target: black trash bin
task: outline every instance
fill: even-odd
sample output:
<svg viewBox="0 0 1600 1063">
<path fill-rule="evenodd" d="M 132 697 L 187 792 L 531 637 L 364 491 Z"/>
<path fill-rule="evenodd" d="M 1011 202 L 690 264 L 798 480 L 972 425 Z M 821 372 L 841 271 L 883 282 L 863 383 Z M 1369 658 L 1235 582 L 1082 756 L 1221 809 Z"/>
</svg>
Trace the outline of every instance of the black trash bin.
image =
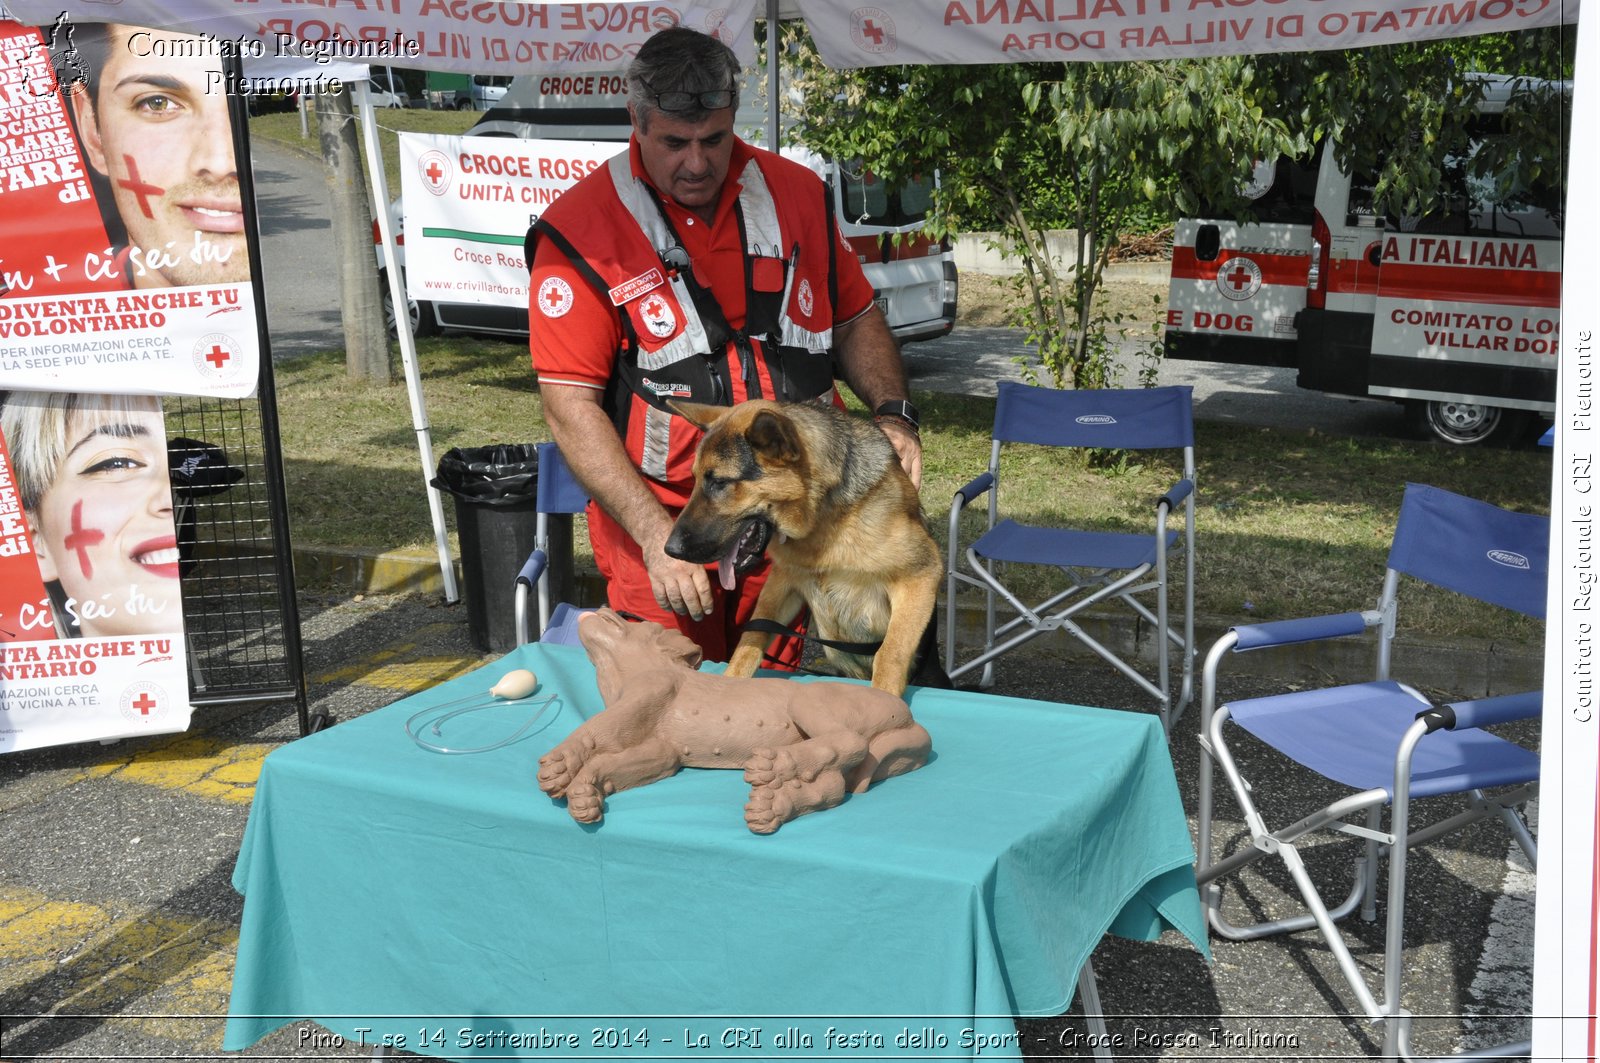
<svg viewBox="0 0 1600 1063">
<path fill-rule="evenodd" d="M 516 646 L 514 607 L 516 577 L 534 546 L 537 520 L 537 456 L 534 444 L 502 444 L 483 447 L 451 449 L 440 458 L 432 485 L 453 495 L 463 576 L 462 594 L 467 611 L 472 644 L 488 652 L 504 652 Z M 572 582 L 572 526 L 570 516 L 552 515 L 549 519 L 549 563 L 554 601 L 568 598 Z M 535 621 L 530 638 L 539 637 Z"/>
</svg>

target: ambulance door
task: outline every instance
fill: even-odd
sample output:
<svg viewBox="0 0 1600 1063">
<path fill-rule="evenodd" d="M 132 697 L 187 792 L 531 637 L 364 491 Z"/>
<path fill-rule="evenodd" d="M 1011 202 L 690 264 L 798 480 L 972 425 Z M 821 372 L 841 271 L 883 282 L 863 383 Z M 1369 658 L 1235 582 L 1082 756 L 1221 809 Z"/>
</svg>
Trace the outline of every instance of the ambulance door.
<svg viewBox="0 0 1600 1063">
<path fill-rule="evenodd" d="M 1403 231 L 1384 235 L 1376 294 L 1369 393 L 1406 401 L 1416 427 L 1425 435 L 1448 443 L 1468 444 L 1517 435 L 1531 412 L 1553 415 L 1558 341 L 1562 253 L 1559 202 L 1554 189 L 1527 189 L 1509 197 L 1496 197 L 1491 181 L 1468 178 L 1460 160 L 1446 160 L 1446 178 L 1452 187 L 1446 210 L 1403 223 Z M 1486 115 L 1479 136 L 1493 135 L 1495 117 Z"/>
<path fill-rule="evenodd" d="M 1373 326 L 1383 240 L 1388 223 L 1374 208 L 1372 181 L 1354 178 L 1339 167 L 1333 146 L 1323 152 L 1316 182 L 1311 266 L 1305 308 L 1296 319 L 1300 341 L 1297 382 L 1301 388 L 1367 397 Z"/>
<path fill-rule="evenodd" d="M 894 336 L 902 343 L 934 339 L 948 334 L 954 326 L 957 304 L 958 282 L 952 247 L 947 239 L 934 240 L 923 232 L 937 184 L 937 174 L 913 177 L 897 189 L 888 187 L 876 176 L 860 166 L 826 163 L 827 176 L 835 196 L 835 208 L 840 231 L 859 260 Z"/>
<path fill-rule="evenodd" d="M 1317 160 L 1279 160 L 1259 165 L 1247 194 L 1252 203 L 1245 222 L 1215 218 L 1180 219 L 1175 227 L 1165 338 L 1166 356 L 1172 358 L 1285 367 L 1297 365 L 1296 315 L 1304 306 L 1311 262 L 1313 201 Z"/>
</svg>

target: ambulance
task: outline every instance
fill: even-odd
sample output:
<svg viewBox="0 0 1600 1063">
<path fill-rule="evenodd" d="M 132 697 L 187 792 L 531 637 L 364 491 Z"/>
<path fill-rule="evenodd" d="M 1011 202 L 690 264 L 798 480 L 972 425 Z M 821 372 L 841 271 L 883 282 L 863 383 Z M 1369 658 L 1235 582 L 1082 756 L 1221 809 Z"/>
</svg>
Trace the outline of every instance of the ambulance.
<svg viewBox="0 0 1600 1063">
<path fill-rule="evenodd" d="M 933 172 L 892 189 L 864 168 L 826 160 L 803 148 L 785 148 L 781 152 L 811 167 L 830 186 L 840 230 L 859 259 L 894 335 L 903 343 L 937 338 L 949 334 L 955 322 L 958 281 L 951 242 L 931 239 L 922 232 L 936 186 Z M 621 74 L 530 75 L 513 78 L 504 96 L 469 130 L 467 135 L 626 142 L 629 135 L 625 80 Z M 760 90 L 748 84 L 743 88 L 734 130 L 749 143 L 765 144 L 765 118 Z"/>
<path fill-rule="evenodd" d="M 1372 179 L 1344 172 L 1327 142 L 1306 160 L 1281 159 L 1259 166 L 1247 191 L 1250 220 L 1182 219 L 1176 224 L 1164 347 L 1169 358 L 1294 368 L 1303 389 L 1402 402 L 1417 433 L 1456 446 L 1515 441 L 1553 417 L 1559 337 L 1563 194 L 1558 163 L 1540 182 L 1497 197 L 1493 183 L 1467 174 L 1466 159 L 1511 135 L 1501 120 L 1514 78 L 1482 75 L 1487 83 L 1467 157 L 1442 159 L 1449 194 L 1447 208 L 1424 217 L 1388 218 L 1375 209 Z"/>
</svg>

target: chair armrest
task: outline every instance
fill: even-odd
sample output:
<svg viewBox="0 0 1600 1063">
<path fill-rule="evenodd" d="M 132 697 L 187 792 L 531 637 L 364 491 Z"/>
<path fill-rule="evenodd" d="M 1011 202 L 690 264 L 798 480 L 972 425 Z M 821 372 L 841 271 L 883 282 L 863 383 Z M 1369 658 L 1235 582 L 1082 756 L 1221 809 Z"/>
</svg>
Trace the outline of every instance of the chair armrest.
<svg viewBox="0 0 1600 1063">
<path fill-rule="evenodd" d="M 1380 622 L 1379 613 L 1348 612 L 1344 613 L 1236 626 L 1231 629 L 1237 638 L 1233 651 L 1239 652 L 1359 634 Z"/>
<path fill-rule="evenodd" d="M 953 509 L 967 505 L 991 489 L 994 482 L 994 473 L 985 472 L 962 487 L 955 494 L 952 504 Z"/>
<path fill-rule="evenodd" d="M 1192 480 L 1185 478 L 1172 485 L 1164 495 L 1157 499 L 1157 507 L 1164 503 L 1169 510 L 1175 510 L 1179 504 L 1193 492 L 1194 484 Z"/>
<path fill-rule="evenodd" d="M 1537 717 L 1543 709 L 1543 691 L 1539 690 L 1469 701 L 1437 705 L 1417 715 L 1419 719 L 1428 719 L 1428 732 L 1443 729 L 1482 728 L 1512 721 Z"/>
<path fill-rule="evenodd" d="M 948 520 L 948 531 L 947 572 L 953 571 L 959 547 L 958 541 L 960 516 L 965 507 L 992 488 L 995 481 L 994 473 L 986 471 L 958 490 L 953 497 Z"/>
<path fill-rule="evenodd" d="M 537 548 L 532 551 L 516 577 L 516 583 L 525 585 L 530 587 L 536 584 L 546 568 L 548 561 L 546 551 Z"/>
</svg>

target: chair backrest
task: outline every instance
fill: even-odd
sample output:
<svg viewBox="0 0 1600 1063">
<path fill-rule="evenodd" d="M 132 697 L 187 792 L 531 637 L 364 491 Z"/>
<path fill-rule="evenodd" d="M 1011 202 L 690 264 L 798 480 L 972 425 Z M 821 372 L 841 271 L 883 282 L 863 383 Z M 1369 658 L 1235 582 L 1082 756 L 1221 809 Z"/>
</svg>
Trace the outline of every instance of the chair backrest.
<svg viewBox="0 0 1600 1063">
<path fill-rule="evenodd" d="M 1517 513 L 1432 486 L 1407 483 L 1387 567 L 1454 592 L 1541 619 L 1545 616 L 1548 575 L 1549 517 Z"/>
<path fill-rule="evenodd" d="M 570 470 L 558 446 L 553 441 L 536 444 L 538 471 L 536 491 L 536 509 L 538 513 L 576 514 L 585 511 L 589 498 Z"/>
<path fill-rule="evenodd" d="M 1032 386 L 1006 380 L 998 385 L 993 439 L 997 441 L 1057 446 L 1120 449 L 1188 448 L 1193 446 L 1192 388 L 1187 386 L 1129 389 L 1068 390 Z"/>
</svg>

